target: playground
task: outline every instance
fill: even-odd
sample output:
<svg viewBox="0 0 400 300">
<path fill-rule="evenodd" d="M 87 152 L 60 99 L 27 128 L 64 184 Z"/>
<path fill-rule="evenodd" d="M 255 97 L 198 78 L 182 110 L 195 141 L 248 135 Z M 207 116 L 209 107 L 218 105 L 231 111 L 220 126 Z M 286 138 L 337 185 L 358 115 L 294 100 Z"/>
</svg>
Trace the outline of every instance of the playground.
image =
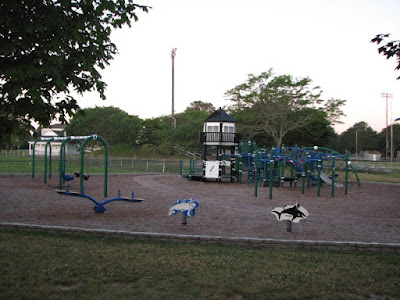
<svg viewBox="0 0 400 300">
<path fill-rule="evenodd" d="M 315 185 L 305 189 L 303 194 L 300 185 L 296 188 L 292 186 L 274 187 L 273 198 L 269 198 L 269 187 L 259 188 L 257 197 L 254 196 L 254 185 L 235 182 L 213 182 L 191 181 L 176 174 L 164 175 L 108 175 L 108 197 L 104 197 L 104 175 L 92 175 L 85 183 L 85 193 L 100 201 L 118 196 L 119 189 L 121 197 L 130 198 L 133 190 L 136 197 L 144 200 L 140 202 L 113 201 L 107 204 L 107 211 L 98 214 L 93 211 L 94 204 L 89 199 L 56 193 L 59 188 L 59 178 L 55 175 L 44 184 L 43 175 L 37 174 L 34 179 L 30 176 L 8 176 L 0 177 L 0 222 L 76 227 L 81 228 L 196 235 L 263 238 L 294 240 L 352 241 L 363 242 L 400 243 L 400 214 L 399 205 L 400 185 L 363 182 L 360 188 L 355 181 L 349 183 L 347 195 L 343 191 L 343 187 L 335 187 L 335 195 L 331 196 L 333 187 L 323 184 L 318 197 Z M 292 232 L 287 232 L 285 222 L 279 222 L 270 211 L 276 207 L 298 203 L 309 212 L 308 218 L 293 224 Z M 169 217 L 168 211 L 177 200 L 194 198 L 200 204 L 194 217 L 188 219 L 188 226 L 181 226 L 182 217 L 178 214 Z M 71 192 L 80 190 L 80 179 L 76 178 L 68 182 Z M 65 190 L 67 183 L 62 186 Z"/>
</svg>

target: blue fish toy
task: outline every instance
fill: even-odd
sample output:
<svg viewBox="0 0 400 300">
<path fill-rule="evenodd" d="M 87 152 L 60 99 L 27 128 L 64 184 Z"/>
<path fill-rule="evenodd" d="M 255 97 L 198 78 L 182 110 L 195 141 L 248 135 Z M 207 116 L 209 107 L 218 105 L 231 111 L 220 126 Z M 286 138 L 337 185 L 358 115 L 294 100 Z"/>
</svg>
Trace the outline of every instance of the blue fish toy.
<svg viewBox="0 0 400 300">
<path fill-rule="evenodd" d="M 181 212 L 184 216 L 188 217 L 192 217 L 196 214 L 196 209 L 199 205 L 199 203 L 192 198 L 188 199 L 179 199 L 169 210 L 169 216 L 175 215 L 176 213 Z"/>
</svg>

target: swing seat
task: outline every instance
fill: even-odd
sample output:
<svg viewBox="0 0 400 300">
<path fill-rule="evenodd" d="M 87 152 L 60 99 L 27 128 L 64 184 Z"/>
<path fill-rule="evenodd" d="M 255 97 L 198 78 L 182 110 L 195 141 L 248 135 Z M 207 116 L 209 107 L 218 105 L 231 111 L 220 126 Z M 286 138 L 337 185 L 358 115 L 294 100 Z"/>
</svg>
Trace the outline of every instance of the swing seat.
<svg viewBox="0 0 400 300">
<path fill-rule="evenodd" d="M 132 193 L 131 197 L 121 197 L 121 195 L 120 190 L 118 190 L 118 194 L 117 198 L 114 199 L 118 199 L 123 201 L 138 202 L 140 202 L 145 200 L 140 198 L 135 198 L 135 197 L 133 190 Z"/>
<path fill-rule="evenodd" d="M 76 191 L 59 190 L 58 190 L 55 190 L 57 193 L 67 195 L 81 195 L 81 193 Z"/>
<path fill-rule="evenodd" d="M 74 177 L 72 175 L 66 174 L 65 173 L 61 171 L 62 176 L 65 181 L 69 181 L 74 179 Z"/>
<path fill-rule="evenodd" d="M 144 201 L 144 199 L 136 198 L 135 199 L 124 197 L 120 197 L 121 200 L 135 202 L 139 202 Z"/>
<path fill-rule="evenodd" d="M 84 174 L 83 173 L 84 180 L 88 180 L 90 175 Z M 75 174 L 75 177 L 79 178 L 80 177 L 80 173 L 78 172 L 73 173 Z"/>
</svg>

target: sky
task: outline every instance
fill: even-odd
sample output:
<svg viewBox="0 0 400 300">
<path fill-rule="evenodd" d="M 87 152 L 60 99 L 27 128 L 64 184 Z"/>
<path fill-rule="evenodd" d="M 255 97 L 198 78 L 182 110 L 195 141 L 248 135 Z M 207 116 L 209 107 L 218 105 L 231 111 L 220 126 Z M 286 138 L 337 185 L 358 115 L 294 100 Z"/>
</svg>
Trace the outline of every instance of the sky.
<svg viewBox="0 0 400 300">
<path fill-rule="evenodd" d="M 128 27 L 113 31 L 111 38 L 120 52 L 101 73 L 108 86 L 106 93 L 107 100 L 101 100 L 97 92 L 90 92 L 78 97 L 78 104 L 83 108 L 99 106 L 115 106 L 130 114 L 145 119 L 172 114 L 172 68 L 171 49 L 177 48 L 174 66 L 174 91 L 175 113 L 183 112 L 194 100 L 212 103 L 217 108 L 232 104 L 224 97 L 227 91 L 246 81 L 249 74 L 257 75 L 270 69 L 277 75 L 291 74 L 294 78 L 310 77 L 313 86 L 319 86 L 323 91 L 321 99 L 342 99 L 347 101 L 343 109 L 346 116 L 342 120 L 343 124 L 334 126 L 337 133 L 341 133 L 361 121 L 365 121 L 375 130 L 379 132 L 386 127 L 386 112 L 388 112 L 388 125 L 394 119 L 400 117 L 400 80 L 396 80 L 400 72 L 395 70 L 397 63 L 394 58 L 388 60 L 377 52 L 378 45 L 369 42 L 376 34 L 391 33 L 387 41 L 400 40 L 400 0 L 248 0 L 244 1 L 234 0 L 137 0 L 138 4 L 151 6 L 149 13 L 138 12 L 139 21 Z M 386 99 L 381 97 L 382 92 L 391 94 L 386 108 Z"/>
</svg>

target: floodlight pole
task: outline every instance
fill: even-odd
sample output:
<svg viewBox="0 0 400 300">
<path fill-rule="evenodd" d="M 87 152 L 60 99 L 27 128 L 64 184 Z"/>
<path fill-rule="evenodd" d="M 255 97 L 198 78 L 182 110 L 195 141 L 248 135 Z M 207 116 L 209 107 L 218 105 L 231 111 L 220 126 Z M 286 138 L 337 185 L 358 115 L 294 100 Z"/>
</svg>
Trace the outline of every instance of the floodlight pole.
<svg viewBox="0 0 400 300">
<path fill-rule="evenodd" d="M 396 118 L 394 121 L 395 122 L 400 121 L 400 118 Z M 399 161 L 399 157 L 397 157 L 397 161 Z M 393 126 L 393 118 L 392 120 L 392 124 Z M 392 132 L 393 134 L 393 131 Z"/>
<path fill-rule="evenodd" d="M 176 52 L 177 48 L 173 48 L 171 52 L 172 66 L 172 104 L 171 121 L 173 129 L 177 128 L 176 127 L 176 123 L 174 115 L 174 59 L 176 55 Z"/>
<path fill-rule="evenodd" d="M 384 98 L 386 98 L 386 129 L 385 127 L 386 133 L 386 150 L 385 159 L 389 158 L 388 157 L 389 141 L 388 123 L 388 98 L 392 98 L 392 95 L 388 93 L 381 93 L 381 97 Z"/>
<path fill-rule="evenodd" d="M 393 140 L 393 117 L 392 106 L 393 98 L 391 101 L 391 109 L 390 107 L 391 114 L 390 118 L 391 122 L 390 127 L 391 125 L 390 140 L 390 158 L 391 166 L 392 168 L 392 163 L 394 158 L 394 154 Z"/>
</svg>

